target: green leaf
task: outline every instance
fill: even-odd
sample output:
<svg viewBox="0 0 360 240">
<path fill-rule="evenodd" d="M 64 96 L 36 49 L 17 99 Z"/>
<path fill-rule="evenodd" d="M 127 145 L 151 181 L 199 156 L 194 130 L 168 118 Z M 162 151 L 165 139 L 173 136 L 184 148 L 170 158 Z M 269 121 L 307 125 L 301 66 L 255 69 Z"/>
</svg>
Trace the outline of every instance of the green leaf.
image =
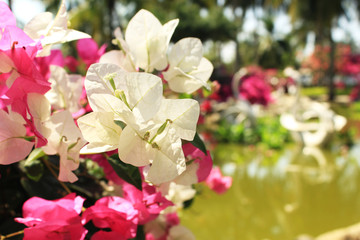
<svg viewBox="0 0 360 240">
<path fill-rule="evenodd" d="M 122 121 L 118 120 L 114 120 L 115 124 L 119 126 L 123 129 L 126 127 L 126 123 L 125 123 Z"/>
<path fill-rule="evenodd" d="M 28 177 L 29 178 L 34 181 L 38 182 L 42 177 L 44 172 L 44 168 L 43 164 L 40 160 L 36 159 L 32 161 L 28 165 L 27 162 L 24 166 L 25 172 Z"/>
<path fill-rule="evenodd" d="M 111 165 L 119 177 L 121 178 L 125 181 L 133 185 L 140 190 L 142 190 L 142 181 L 140 173 L 138 168 L 132 165 L 124 163 L 118 158 L 118 154 L 111 155 L 113 156 L 108 157 L 108 161 Z"/>
<path fill-rule="evenodd" d="M 45 154 L 41 148 L 35 148 L 29 155 L 25 162 L 25 165 L 31 164 L 31 162 L 40 158 L 44 156 L 45 156 Z"/>
<path fill-rule="evenodd" d="M 206 147 L 204 143 L 198 134 L 197 132 L 194 137 L 193 141 L 190 142 L 192 145 L 199 149 L 206 155 L 207 155 L 207 152 Z"/>
<path fill-rule="evenodd" d="M 29 178 L 34 181 L 39 181 L 43 175 L 44 171 L 44 167 L 42 162 L 38 159 L 40 158 L 44 156 L 45 156 L 45 154 L 41 148 L 35 148 L 29 155 L 22 165 L 24 171 Z"/>
</svg>

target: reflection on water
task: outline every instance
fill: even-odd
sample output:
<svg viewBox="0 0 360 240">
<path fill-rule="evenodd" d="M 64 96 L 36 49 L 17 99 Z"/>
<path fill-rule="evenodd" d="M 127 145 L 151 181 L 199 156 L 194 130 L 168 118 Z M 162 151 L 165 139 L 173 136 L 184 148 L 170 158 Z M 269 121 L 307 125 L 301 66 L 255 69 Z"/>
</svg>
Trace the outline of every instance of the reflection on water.
<svg viewBox="0 0 360 240">
<path fill-rule="evenodd" d="M 324 150 L 317 148 L 303 148 L 291 146 L 280 152 L 270 151 L 262 152 L 254 148 L 246 148 L 233 145 L 221 145 L 214 152 L 215 163 L 221 165 L 225 174 L 233 176 L 233 187 L 224 195 L 217 195 L 203 186 L 201 195 L 196 198 L 191 208 L 183 211 L 182 223 L 191 229 L 199 240 L 205 239 L 248 240 L 275 239 L 283 240 L 294 239 L 300 235 L 316 236 L 328 231 L 360 222 L 360 145 L 356 145 L 348 151 L 337 148 L 330 150 Z"/>
</svg>

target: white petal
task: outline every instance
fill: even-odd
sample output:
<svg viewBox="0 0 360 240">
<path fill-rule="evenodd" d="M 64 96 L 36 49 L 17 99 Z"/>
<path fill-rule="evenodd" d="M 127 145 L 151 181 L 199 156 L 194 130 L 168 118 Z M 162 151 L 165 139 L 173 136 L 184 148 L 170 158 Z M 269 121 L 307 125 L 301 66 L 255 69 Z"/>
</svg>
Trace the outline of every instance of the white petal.
<svg viewBox="0 0 360 240">
<path fill-rule="evenodd" d="M 47 29 L 48 25 L 53 22 L 53 14 L 49 12 L 44 12 L 39 14 L 34 17 L 26 24 L 23 31 L 33 39 L 38 39 L 42 36 L 44 36 L 48 34 Z"/>
<path fill-rule="evenodd" d="M 169 55 L 169 59 L 170 67 L 178 67 L 183 70 L 182 71 L 186 72 L 186 73 L 191 71 L 196 67 L 198 66 L 202 57 L 203 53 L 202 44 L 200 40 L 196 38 L 185 38 L 180 40 L 173 46 L 173 47 Z"/>
<path fill-rule="evenodd" d="M 153 14 L 146 10 L 141 10 L 130 20 L 125 33 L 125 40 L 129 47 L 130 51 L 134 56 L 136 61 L 136 65 L 145 70 L 149 69 L 148 68 L 148 64 L 150 61 L 148 54 L 148 50 L 152 48 L 149 47 L 150 43 L 150 39 L 157 36 L 160 31 L 161 31 L 162 27 L 161 23 L 159 21 Z"/>
<path fill-rule="evenodd" d="M 179 22 L 179 21 L 180 20 L 176 19 L 168 22 L 162 27 L 161 33 L 157 34 L 159 35 L 150 40 L 150 44 L 151 43 L 148 47 L 149 52 L 150 64 L 149 69 L 150 69 L 154 68 L 158 70 L 162 70 L 166 68 L 168 64 L 166 55 L 168 47 L 171 37 L 173 34 L 175 29 Z"/>
<path fill-rule="evenodd" d="M 131 61 L 129 58 L 129 56 L 125 56 L 123 52 L 124 51 L 116 50 L 112 50 L 108 52 L 107 52 L 103 55 L 101 57 L 99 61 L 101 63 L 109 63 L 118 65 L 120 67 L 126 71 L 133 72 L 135 72 L 136 71 L 133 66 Z"/>
<path fill-rule="evenodd" d="M 0 72 L 2 73 L 6 73 L 11 71 L 14 66 L 13 62 L 4 52 L 0 52 Z"/>
<path fill-rule="evenodd" d="M 173 180 L 183 172 L 185 171 L 186 167 L 185 158 L 182 150 L 181 143 L 181 139 L 177 137 L 172 129 L 169 129 L 169 131 L 163 133 L 159 140 L 157 137 L 155 141 L 161 149 L 156 151 L 156 155 L 152 162 L 152 164 L 145 178 L 149 181 L 156 185 Z"/>
<path fill-rule="evenodd" d="M 182 71 L 178 68 L 176 69 L 169 69 L 169 71 L 163 73 L 165 79 L 168 81 L 169 87 L 172 91 L 180 93 L 186 93 L 190 94 L 194 92 L 203 86 L 203 82 L 199 81 L 192 76 Z"/>
<path fill-rule="evenodd" d="M 122 115 L 124 111 L 129 111 L 127 106 L 119 99 L 112 95 L 108 94 L 93 94 L 89 96 L 88 95 L 89 102 L 91 107 L 93 111 L 100 112 L 111 112 L 115 114 L 114 118 L 118 120 L 122 120 L 121 115 Z"/>
<path fill-rule="evenodd" d="M 80 150 L 80 154 L 92 154 L 101 153 L 109 151 L 115 150 L 117 147 L 109 145 L 105 145 L 102 143 L 97 143 L 93 142 L 95 143 L 90 143 L 86 145 Z"/>
<path fill-rule="evenodd" d="M 191 99 L 164 99 L 162 102 L 161 107 L 158 113 L 155 118 L 155 121 L 164 122 L 168 119 L 172 121 L 169 125 L 176 130 L 176 135 L 185 140 L 191 141 L 194 137 L 196 130 L 197 123 L 200 111 L 199 103 L 195 100 Z"/>
<path fill-rule="evenodd" d="M 118 89 L 123 90 L 125 93 L 128 102 L 134 114 L 139 117 L 139 121 L 147 121 L 154 116 L 159 109 L 163 95 L 162 96 L 163 89 L 162 82 L 160 78 L 152 74 L 144 73 L 130 73 L 123 72 L 119 76 L 125 83 L 125 85 L 118 85 Z"/>
<path fill-rule="evenodd" d="M 17 162 L 26 158 L 26 157 L 31 151 L 34 145 L 34 143 L 21 138 L 6 138 L 8 139 L 0 140 L 0 164 L 4 164 L 5 165 Z"/>
<path fill-rule="evenodd" d="M 213 71 L 213 66 L 211 62 L 207 59 L 206 58 L 202 58 L 199 65 L 196 70 L 195 70 L 188 74 L 190 74 L 191 75 L 202 83 L 203 86 L 206 86 L 209 79 Z"/>
<path fill-rule="evenodd" d="M 114 64 L 106 63 L 95 63 L 97 64 L 92 64 L 89 68 L 86 75 L 85 84 L 85 88 L 88 96 L 89 95 L 97 93 L 102 93 L 113 94 L 114 91 L 109 81 L 109 80 L 108 76 L 113 75 L 111 76 L 115 76 L 117 71 L 121 71 L 120 67 Z"/>
<path fill-rule="evenodd" d="M 150 164 L 150 159 L 153 159 L 154 151 L 148 146 L 149 144 L 143 140 L 137 135 L 135 131 L 133 131 L 131 127 L 128 126 L 123 129 L 122 135 L 121 133 L 118 151 L 119 157 L 123 162 L 136 166 L 145 166 Z"/>
<path fill-rule="evenodd" d="M 36 93 L 29 93 L 27 97 L 27 101 L 30 113 L 33 117 L 33 118 L 38 120 L 42 122 L 48 120 L 50 116 L 51 110 L 51 106 L 49 102 L 46 98 L 46 97 L 40 94 Z"/>
<path fill-rule="evenodd" d="M 92 143 L 96 143 L 97 147 L 104 146 L 109 146 L 114 147 L 114 149 L 118 147 L 120 135 L 122 131 L 121 127 L 115 124 L 114 119 L 114 114 L 111 112 L 93 112 L 79 118 L 77 122 L 80 129 L 84 137 L 88 142 Z"/>
</svg>

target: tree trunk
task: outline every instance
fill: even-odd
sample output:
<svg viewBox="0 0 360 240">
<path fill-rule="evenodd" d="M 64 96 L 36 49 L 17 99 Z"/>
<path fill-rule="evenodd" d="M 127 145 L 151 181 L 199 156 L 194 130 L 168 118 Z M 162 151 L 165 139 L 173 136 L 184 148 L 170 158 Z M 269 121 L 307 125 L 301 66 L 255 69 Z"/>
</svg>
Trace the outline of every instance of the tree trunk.
<svg viewBox="0 0 360 240">
<path fill-rule="evenodd" d="M 331 29 L 329 32 L 329 33 L 330 52 L 329 53 L 329 68 L 327 71 L 328 89 L 328 99 L 330 102 L 335 100 L 336 95 L 335 90 L 334 78 L 335 74 L 335 57 L 336 45 L 333 39 L 331 33 Z"/>
</svg>

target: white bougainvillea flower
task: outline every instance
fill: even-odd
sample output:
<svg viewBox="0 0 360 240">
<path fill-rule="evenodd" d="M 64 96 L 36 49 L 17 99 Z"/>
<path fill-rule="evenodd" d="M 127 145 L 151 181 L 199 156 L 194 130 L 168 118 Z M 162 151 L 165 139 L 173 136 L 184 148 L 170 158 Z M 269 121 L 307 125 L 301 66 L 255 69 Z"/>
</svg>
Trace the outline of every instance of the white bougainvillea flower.
<svg viewBox="0 0 360 240">
<path fill-rule="evenodd" d="M 85 81 L 85 88 L 88 95 L 89 104 L 94 111 L 113 111 L 117 115 L 124 111 L 131 111 L 140 122 L 148 121 L 150 119 L 157 113 L 160 108 L 161 102 L 163 97 L 162 93 L 163 89 L 162 82 L 160 78 L 154 75 L 146 73 L 130 72 L 123 71 L 120 67 L 114 64 L 105 64 L 99 63 L 91 65 L 87 73 Z M 105 96 L 99 97 L 99 94 L 107 94 L 112 96 Z"/>
<path fill-rule="evenodd" d="M 45 137 L 48 139 L 48 144 L 42 148 L 46 154 L 59 154 L 60 158 L 59 165 L 60 163 L 60 169 L 58 179 L 61 181 L 75 182 L 78 178 L 76 176 L 72 171 L 76 170 L 79 166 L 79 154 L 80 150 L 86 142 L 83 138 L 81 132 L 75 124 L 70 112 L 66 110 L 60 112 L 56 112 L 50 117 L 50 121 L 45 122 L 45 127 L 51 130 L 51 134 Z"/>
<path fill-rule="evenodd" d="M 30 113 L 33 117 L 36 128 L 49 142 L 42 148 L 45 153 L 51 155 L 59 154 L 60 158 L 60 163 L 59 161 L 60 169 L 58 179 L 64 181 L 74 182 L 78 179 L 72 171 L 77 169 L 79 165 L 79 156 L 80 150 L 86 142 L 83 138 L 79 129 L 76 125 L 70 112 L 67 110 L 53 113 L 50 117 L 50 104 L 46 97 L 40 94 L 34 93 L 29 93 L 27 99 Z"/>
<path fill-rule="evenodd" d="M 172 48 L 170 52 L 168 57 L 169 61 L 169 69 L 165 72 L 163 72 L 164 77 L 168 82 L 170 89 L 176 92 L 183 93 L 192 93 L 202 87 L 210 88 L 208 81 L 211 75 L 213 70 L 213 66 L 210 61 L 203 57 L 203 51 L 202 44 L 200 40 L 196 38 L 184 38 L 177 42 Z"/>
<path fill-rule="evenodd" d="M 162 186 L 161 186 L 160 190 L 165 197 L 169 200 L 175 204 L 175 205 L 172 209 L 168 209 L 168 211 L 179 209 L 183 208 L 183 203 L 195 197 L 196 191 L 197 190 L 193 189 L 191 185 L 186 185 L 176 184 L 175 182 L 171 182 L 167 184 Z"/>
<path fill-rule="evenodd" d="M 78 119 L 79 126 L 89 144 L 83 148 L 81 152 L 97 152 L 105 150 L 113 150 L 117 146 L 120 159 L 125 162 L 137 166 L 144 166 L 151 165 L 146 174 L 146 180 L 156 184 L 171 180 L 183 172 L 186 168 L 185 159 L 181 146 L 181 139 L 192 141 L 196 132 L 196 126 L 199 115 L 199 105 L 197 101 L 190 99 L 164 99 L 162 94 L 163 88 L 161 79 L 154 75 L 142 72 L 125 72 L 115 65 L 111 64 L 94 64 L 89 69 L 86 77 L 85 84 L 90 105 L 95 112 Z M 113 121 L 121 121 L 124 127 L 123 132 Z"/>
<path fill-rule="evenodd" d="M 167 62 L 166 55 L 170 39 L 179 21 L 178 19 L 172 20 L 163 25 L 160 22 L 153 14 L 146 10 L 142 9 L 130 20 L 125 33 L 125 40 L 130 52 L 134 59 L 136 67 L 140 68 L 147 72 L 151 72 L 155 69 L 162 70 L 167 67 Z"/>
<path fill-rule="evenodd" d="M 113 150 L 118 148 L 120 135 L 122 131 L 121 127 L 115 124 L 114 119 L 114 114 L 111 112 L 93 112 L 79 118 L 77 122 L 82 133 L 84 137 L 89 143 L 83 149 L 82 147 L 81 153 L 88 153 L 86 154 L 104 152 Z"/>
<path fill-rule="evenodd" d="M 27 141 L 25 138 L 26 134 L 25 121 L 20 114 L 15 113 L 10 111 L 10 114 L 1 109 L 0 110 L 0 160 L 0 164 L 10 164 L 25 159 L 32 149 L 35 143 Z"/>
<path fill-rule="evenodd" d="M 62 67 L 51 65 L 50 68 L 51 75 L 50 76 L 49 81 L 51 84 L 51 90 L 46 93 L 45 95 L 55 110 L 63 109 L 67 109 L 72 113 L 79 111 L 81 107 L 79 102 L 82 92 L 82 75 L 72 74 L 68 75 L 66 71 Z"/>
<path fill-rule="evenodd" d="M 71 29 L 68 29 L 68 17 L 64 0 L 63 0 L 57 13 L 54 19 L 53 14 L 49 12 L 40 13 L 33 18 L 25 25 L 24 30 L 25 33 L 35 40 L 40 40 L 43 47 L 42 51 L 38 53 L 38 56 L 47 56 L 50 54 L 51 46 L 54 44 L 62 43 L 80 39 L 85 38 L 91 38 L 91 36 L 85 33 Z"/>
<path fill-rule="evenodd" d="M 160 134 L 153 139 L 147 139 L 146 134 L 142 135 L 133 130 L 133 128 L 127 126 L 120 137 L 118 152 L 120 160 L 135 166 L 149 166 L 147 170 L 144 174 L 146 180 L 156 185 L 160 184 L 164 182 L 170 181 L 183 172 L 186 168 L 185 158 L 181 146 L 181 139 L 175 135 L 175 131 L 168 127 Z M 154 135 L 150 133 L 149 136 Z"/>
</svg>

